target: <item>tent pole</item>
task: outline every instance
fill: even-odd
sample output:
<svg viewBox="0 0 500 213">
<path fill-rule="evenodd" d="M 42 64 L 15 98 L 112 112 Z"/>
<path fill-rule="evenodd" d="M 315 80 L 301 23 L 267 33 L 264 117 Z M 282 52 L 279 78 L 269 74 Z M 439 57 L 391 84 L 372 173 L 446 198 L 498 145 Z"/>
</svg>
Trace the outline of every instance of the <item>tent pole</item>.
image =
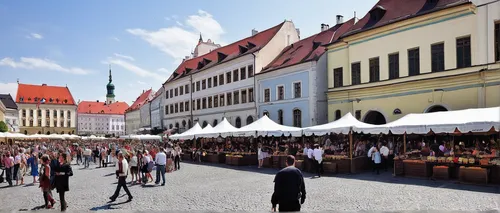
<svg viewBox="0 0 500 213">
<path fill-rule="evenodd" d="M 403 148 L 404 146 L 403 153 L 406 153 L 407 148 L 406 145 L 407 144 L 406 141 L 406 131 L 403 136 L 403 142 L 404 144 Z"/>
<path fill-rule="evenodd" d="M 351 130 L 349 132 L 349 151 L 350 161 L 351 169 L 351 173 L 354 173 L 353 158 L 353 136 L 352 127 Z"/>
</svg>

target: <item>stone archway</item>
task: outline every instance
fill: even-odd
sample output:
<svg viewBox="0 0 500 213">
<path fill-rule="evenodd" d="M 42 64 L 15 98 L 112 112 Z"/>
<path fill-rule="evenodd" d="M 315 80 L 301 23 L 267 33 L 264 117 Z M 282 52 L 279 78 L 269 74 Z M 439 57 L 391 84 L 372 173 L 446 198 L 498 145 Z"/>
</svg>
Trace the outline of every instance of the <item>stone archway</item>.
<svg viewBox="0 0 500 213">
<path fill-rule="evenodd" d="M 441 105 L 435 105 L 433 106 L 432 106 L 428 108 L 427 109 L 425 112 L 426 113 L 440 112 L 443 111 L 450 111 L 447 108 Z"/>
<path fill-rule="evenodd" d="M 388 123 L 387 122 L 386 119 L 384 115 L 378 111 L 371 110 L 373 111 L 368 111 L 365 115 L 363 122 L 371 124 L 379 125 Z"/>
</svg>

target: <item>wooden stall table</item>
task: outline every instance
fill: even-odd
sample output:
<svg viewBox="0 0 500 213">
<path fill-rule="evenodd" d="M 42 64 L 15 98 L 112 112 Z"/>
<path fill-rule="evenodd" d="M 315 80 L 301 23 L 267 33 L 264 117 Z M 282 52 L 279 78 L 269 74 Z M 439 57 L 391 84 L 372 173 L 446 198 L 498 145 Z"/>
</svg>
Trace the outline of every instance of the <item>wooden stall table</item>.
<svg viewBox="0 0 500 213">
<path fill-rule="evenodd" d="M 233 165 L 232 162 L 232 155 L 226 155 L 225 158 L 225 164 L 228 165 Z"/>
<path fill-rule="evenodd" d="M 218 163 L 223 164 L 227 163 L 226 162 L 226 153 L 219 153 L 218 156 Z"/>
<path fill-rule="evenodd" d="M 231 159 L 231 165 L 238 166 L 243 166 L 244 164 L 244 160 L 243 156 L 239 155 L 234 155 L 236 156 L 232 156 Z"/>
<path fill-rule="evenodd" d="M 473 166 L 469 167 L 461 166 L 459 172 L 460 170 L 460 182 L 468 183 L 483 184 L 487 184 L 488 182 L 488 168 L 484 168 L 477 166 Z"/>
<path fill-rule="evenodd" d="M 296 160 L 295 163 L 295 167 L 302 171 L 303 171 L 304 167 L 303 169 L 304 165 L 304 160 Z"/>
<path fill-rule="evenodd" d="M 393 175 L 396 176 L 403 176 L 404 174 L 404 165 L 403 160 L 395 159 L 394 162 L 394 171 Z"/>
<path fill-rule="evenodd" d="M 323 162 L 323 169 L 325 173 L 334 174 L 338 173 L 337 172 L 337 163 L 333 162 L 329 161 L 331 162 Z"/>
<path fill-rule="evenodd" d="M 442 180 L 449 180 L 450 178 L 450 168 L 449 166 L 445 166 L 435 165 L 437 166 L 433 166 L 433 170 L 432 175 L 433 173 L 432 177 L 435 179 Z"/>
<path fill-rule="evenodd" d="M 427 178 L 431 177 L 432 173 L 432 166 L 428 166 L 425 161 L 419 160 L 403 160 L 404 166 L 404 172 L 405 176 L 412 177 L 423 178 Z"/>
<path fill-rule="evenodd" d="M 272 168 L 280 168 L 280 156 L 278 155 L 273 155 L 271 156 L 272 160 Z"/>
<path fill-rule="evenodd" d="M 243 155 L 243 160 L 242 165 L 249 166 L 254 165 L 258 165 L 258 158 L 256 154 L 245 154 L 247 155 Z"/>
<path fill-rule="evenodd" d="M 279 155 L 279 162 L 280 168 L 285 168 L 287 167 L 286 162 L 287 156 L 285 156 L 281 155 L 280 157 Z"/>
<path fill-rule="evenodd" d="M 331 161 L 337 164 L 337 172 L 340 173 L 344 174 L 345 173 L 350 173 L 351 171 L 351 164 L 350 159 L 346 159 L 342 159 L 333 161 Z"/>
<path fill-rule="evenodd" d="M 272 168 L 273 166 L 273 161 L 272 156 L 270 156 L 263 159 L 263 165 L 261 165 L 265 168 Z"/>
<path fill-rule="evenodd" d="M 370 159 L 366 156 L 357 156 L 359 157 L 354 157 L 352 163 L 352 173 L 356 173 L 368 170 L 371 168 L 371 159 Z"/>
<path fill-rule="evenodd" d="M 212 163 L 218 163 L 218 155 L 213 153 L 207 153 L 203 158 L 204 163 L 205 162 Z"/>
<path fill-rule="evenodd" d="M 496 165 L 495 165 L 491 167 L 490 173 L 490 177 L 489 179 L 492 184 L 500 184 L 500 166 Z"/>
</svg>

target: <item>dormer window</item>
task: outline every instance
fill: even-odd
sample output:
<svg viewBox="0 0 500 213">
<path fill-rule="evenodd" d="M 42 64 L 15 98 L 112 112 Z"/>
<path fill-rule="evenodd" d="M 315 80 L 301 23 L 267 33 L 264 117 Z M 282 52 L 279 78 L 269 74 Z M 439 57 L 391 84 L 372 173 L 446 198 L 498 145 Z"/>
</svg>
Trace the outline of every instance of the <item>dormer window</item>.
<svg viewBox="0 0 500 213">
<path fill-rule="evenodd" d="M 31 101 L 31 98 L 29 96 L 28 101 Z"/>
<path fill-rule="evenodd" d="M 56 103 L 59 103 L 59 99 L 57 97 L 56 99 Z"/>
<path fill-rule="evenodd" d="M 239 53 L 242 54 L 246 53 L 248 50 L 246 47 L 239 45 Z"/>
<path fill-rule="evenodd" d="M 67 103 L 69 101 L 66 99 L 65 98 L 64 103 Z"/>
<path fill-rule="evenodd" d="M 21 102 L 25 101 L 24 100 L 24 97 L 20 97 L 19 100 Z"/>
<path fill-rule="evenodd" d="M 224 60 L 227 56 L 226 54 L 219 52 L 217 52 L 218 58 L 218 62 L 220 62 Z"/>
<path fill-rule="evenodd" d="M 417 14 L 428 11 L 434 9 L 437 5 L 439 1 L 440 0 L 426 0 L 426 2 L 419 12 Z"/>
<path fill-rule="evenodd" d="M 380 21 L 386 12 L 386 9 L 383 7 L 379 5 L 376 6 L 376 7 L 372 9 L 369 13 L 370 13 L 370 22 L 376 22 Z"/>
<path fill-rule="evenodd" d="M 254 48 L 255 47 L 257 46 L 253 43 L 249 42 L 247 44 L 247 48 L 250 49 Z"/>
<path fill-rule="evenodd" d="M 37 96 L 36 98 L 35 96 L 34 101 L 37 102 L 38 100 Z"/>
<path fill-rule="evenodd" d="M 53 102 L 53 98 L 51 98 L 50 97 L 49 102 Z"/>
</svg>

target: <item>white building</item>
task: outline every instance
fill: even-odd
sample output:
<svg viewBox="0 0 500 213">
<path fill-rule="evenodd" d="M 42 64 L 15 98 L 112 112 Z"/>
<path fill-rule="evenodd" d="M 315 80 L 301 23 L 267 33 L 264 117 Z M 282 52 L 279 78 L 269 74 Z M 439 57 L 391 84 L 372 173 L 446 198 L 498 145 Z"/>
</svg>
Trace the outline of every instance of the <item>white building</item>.
<svg viewBox="0 0 500 213">
<path fill-rule="evenodd" d="M 11 96 L 10 94 L 0 94 L 0 102 L 2 102 L 5 107 L 4 118 L 5 122 L 8 126 L 9 132 L 18 132 L 20 131 L 19 126 L 19 113 L 18 108 L 15 102 Z"/>
<path fill-rule="evenodd" d="M 141 128 L 146 130 L 149 129 L 150 131 L 151 127 L 151 107 L 150 109 L 151 103 L 148 99 L 140 108 L 140 126 Z"/>
<path fill-rule="evenodd" d="M 477 9 L 477 24 L 474 26 L 477 27 L 477 38 L 476 40 L 478 45 L 477 49 L 478 59 L 478 64 L 485 64 L 492 63 L 500 61 L 500 1 L 496 0 L 471 0 L 476 5 Z"/>
<path fill-rule="evenodd" d="M 130 107 L 126 110 L 125 114 L 125 118 L 126 134 L 133 134 L 138 132 L 141 127 L 141 107 L 152 99 L 154 93 L 151 88 L 150 90 L 144 91 L 142 93 Z"/>
<path fill-rule="evenodd" d="M 69 87 L 49 86 L 45 84 L 39 85 L 18 84 L 16 100 L 19 112 L 20 128 L 20 132 L 26 134 L 48 134 L 55 133 L 62 134 L 66 133 L 75 134 L 76 130 L 76 114 L 77 106 L 68 88 Z"/>
<path fill-rule="evenodd" d="M 165 101 L 163 107 L 165 111 L 164 122 L 165 127 L 170 129 L 178 125 L 181 132 L 189 128 L 194 122 L 198 122 L 204 126 L 208 124 L 215 125 L 225 117 L 237 128 L 253 122 L 257 118 L 255 98 L 254 75 L 273 60 L 281 51 L 285 47 L 299 40 L 298 31 L 290 21 L 286 21 L 276 26 L 261 32 L 252 31 L 252 36 L 213 50 L 207 53 L 199 53 L 198 57 L 183 61 L 164 85 L 165 91 Z"/>
<path fill-rule="evenodd" d="M 155 96 L 151 102 L 150 104 L 150 108 L 151 112 L 150 111 L 151 119 L 151 128 L 159 130 L 163 129 L 162 120 L 163 122 L 163 109 L 161 106 L 163 98 L 163 87 L 156 92 Z"/>
<path fill-rule="evenodd" d="M 103 136 L 108 135 L 117 136 L 125 134 L 125 110 L 129 107 L 127 103 L 123 102 L 115 102 L 111 104 L 106 103 L 97 101 L 95 102 L 85 101 L 81 101 L 78 106 L 78 135 L 92 135 Z"/>
</svg>

